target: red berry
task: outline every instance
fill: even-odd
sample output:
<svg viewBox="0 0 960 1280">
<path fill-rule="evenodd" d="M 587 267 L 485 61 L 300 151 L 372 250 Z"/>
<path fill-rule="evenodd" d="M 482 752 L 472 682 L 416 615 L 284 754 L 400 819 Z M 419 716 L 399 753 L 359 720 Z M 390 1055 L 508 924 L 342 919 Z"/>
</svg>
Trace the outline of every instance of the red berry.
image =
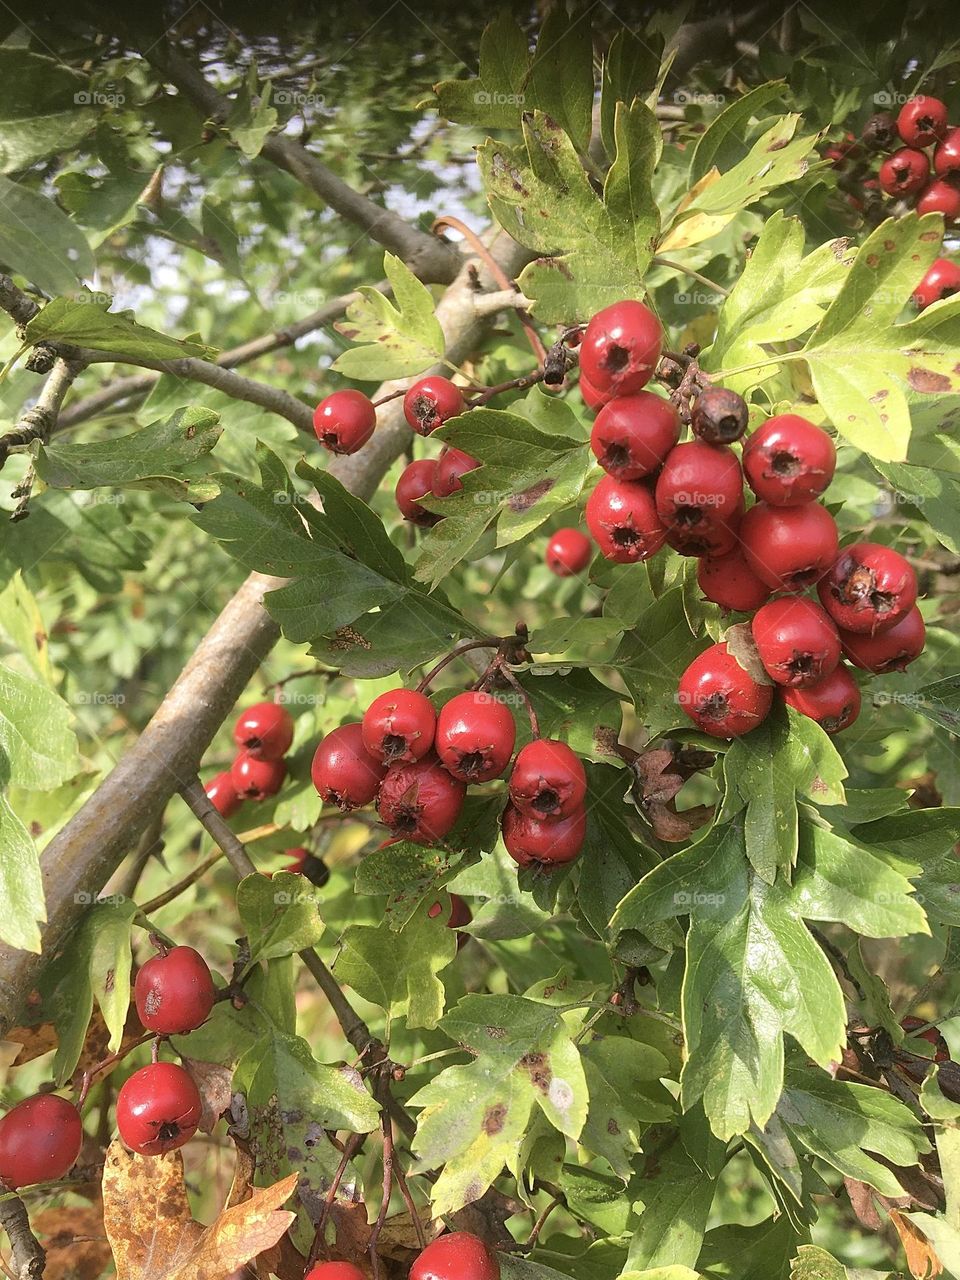
<svg viewBox="0 0 960 1280">
<path fill-rule="evenodd" d="M 724 556 L 734 550 L 738 541 L 738 533 L 743 514 L 742 501 L 730 516 L 723 519 L 706 517 L 696 524 L 681 523 L 667 532 L 666 543 L 680 554 L 699 558 Z"/>
<path fill-rule="evenodd" d="M 556 531 L 552 536 L 547 546 L 545 557 L 546 564 L 554 574 L 560 577 L 574 576 L 583 572 L 590 563 L 593 553 L 593 545 L 588 537 L 576 528 L 568 527 Z"/>
<path fill-rule="evenodd" d="M 512 803 L 508 803 L 501 818 L 504 845 L 511 858 L 520 866 L 538 865 L 561 865 L 575 860 L 580 852 L 586 835 L 586 814 L 583 808 L 574 809 L 568 816 L 557 818 L 541 818 L 532 813 L 522 813 Z"/>
<path fill-rule="evenodd" d="M 678 412 L 670 401 L 646 391 L 640 391 L 633 395 L 614 398 L 599 411 L 592 429 L 590 446 L 600 465 L 610 474 L 621 480 L 637 480 L 657 470 L 679 439 L 681 426 Z"/>
<path fill-rule="evenodd" d="M 238 794 L 230 771 L 225 771 L 218 774 L 205 784 L 205 791 L 215 810 L 224 818 L 229 818 L 241 807 L 242 799 Z"/>
<path fill-rule="evenodd" d="M 294 730 L 293 719 L 284 707 L 274 702 L 261 702 L 249 708 L 238 717 L 234 729 L 234 740 L 238 746 L 254 759 L 279 760 L 286 754 L 292 742 Z"/>
<path fill-rule="evenodd" d="M 912 298 L 914 305 L 921 310 L 935 302 L 954 295 L 960 291 L 960 265 L 943 258 L 937 258 L 930 267 L 913 293 Z"/>
<path fill-rule="evenodd" d="M 465 407 L 464 397 L 459 387 L 446 377 L 435 375 L 421 379 L 412 385 L 405 394 L 403 402 L 404 415 L 409 424 L 419 435 L 427 436 L 448 420 L 462 413 Z"/>
<path fill-rule="evenodd" d="M 903 670 L 920 655 L 924 648 L 926 635 L 924 622 L 919 607 L 915 606 L 891 627 L 872 635 L 841 631 L 840 636 L 844 655 L 857 667 L 878 674 Z"/>
<path fill-rule="evenodd" d="M 835 521 L 823 506 L 813 502 L 787 507 L 774 507 L 760 501 L 747 512 L 740 527 L 740 538 L 745 558 L 752 571 L 771 588 L 793 592 L 802 591 L 826 574 L 837 557 L 838 537 Z"/>
<path fill-rule="evenodd" d="M 138 1015 L 144 1028 L 162 1035 L 182 1035 L 200 1026 L 209 1015 L 216 998 L 216 991 L 210 971 L 203 957 L 190 946 L 177 946 L 148 960 L 137 973 L 134 992 Z"/>
<path fill-rule="evenodd" d="M 918 192 L 927 184 L 930 174 L 929 162 L 924 152 L 905 147 L 895 152 L 884 161 L 880 167 L 878 177 L 882 190 L 891 196 L 905 196 Z"/>
<path fill-rule="evenodd" d="M 775 506 L 792 506 L 807 502 L 821 495 L 832 481 L 836 464 L 836 450 L 830 435 L 799 415 L 784 414 L 772 417 L 748 438 L 743 447 L 743 468 L 748 483 L 759 500 Z"/>
<path fill-rule="evenodd" d="M 500 776 L 508 764 L 514 748 L 516 730 L 513 716 L 505 704 L 486 692 L 468 691 L 453 697 L 441 710 L 438 717 L 436 736 L 436 750 L 443 764 L 454 777 L 468 783 L 478 783 Z"/>
<path fill-rule="evenodd" d="M 120 1137 L 129 1148 L 142 1155 L 159 1155 L 183 1146 L 196 1132 L 202 1112 L 202 1102 L 196 1085 L 191 1076 L 181 1067 L 173 1063 L 159 1062 L 144 1067 L 134 1073 L 122 1086 L 117 1097 L 116 1118 Z"/>
<path fill-rule="evenodd" d="M 729 652 L 725 642 L 712 645 L 691 662 L 680 679 L 677 698 L 685 714 L 702 730 L 715 737 L 732 738 L 749 732 L 765 719 L 771 708 L 773 691 L 771 686 L 758 684 Z"/>
<path fill-rule="evenodd" d="M 699 586 L 706 599 L 717 604 L 726 611 L 752 612 L 767 601 L 772 590 L 754 574 L 747 563 L 741 549 L 736 547 L 732 551 L 718 557 L 702 557 L 698 563 L 697 574 Z"/>
<path fill-rule="evenodd" d="M 916 209 L 919 214 L 941 213 L 947 222 L 955 221 L 960 215 L 960 189 L 949 180 L 937 179 L 928 185 L 917 202 Z"/>
<path fill-rule="evenodd" d="M 520 812 L 544 819 L 566 817 L 583 806 L 587 788 L 586 775 L 582 761 L 568 745 L 560 741 L 549 739 L 536 739 L 525 746 L 518 752 L 509 781 L 509 792 L 512 803 Z"/>
<path fill-rule="evenodd" d="M 663 547 L 667 532 L 658 518 L 652 491 L 642 482 L 617 480 L 607 474 L 600 480 L 587 501 L 585 515 L 590 532 L 604 558 L 619 563 L 629 563 L 646 560 Z"/>
<path fill-rule="evenodd" d="M 743 491 L 740 463 L 732 450 L 724 445 L 713 445 L 696 440 L 675 447 L 669 454 L 656 483 L 656 507 L 659 518 L 668 530 L 677 535 L 678 548 L 689 554 L 720 554 L 734 546 L 732 531 L 738 523 Z M 717 539 L 716 533 L 725 529 L 724 537 Z M 702 551 L 695 550 L 702 543 Z"/>
<path fill-rule="evenodd" d="M 594 412 L 604 406 L 611 398 L 611 392 L 599 392 L 582 373 L 578 382 L 580 393 L 586 407 Z"/>
<path fill-rule="evenodd" d="M 818 587 L 821 602 L 840 629 L 860 634 L 872 634 L 889 629 L 909 612 L 915 604 L 917 593 L 917 579 L 912 567 L 898 552 L 879 544 L 864 542 L 845 547 Z"/>
<path fill-rule="evenodd" d="M 472 922 L 472 912 L 463 898 L 454 893 L 450 893 L 450 912 L 447 921 L 447 927 L 455 931 L 459 931 Z M 438 901 L 431 905 L 426 914 L 433 920 L 443 912 L 443 904 Z M 458 950 L 462 949 L 469 941 L 469 935 L 460 934 L 457 943 Z"/>
<path fill-rule="evenodd" d="M 836 733 L 848 727 L 857 719 L 861 708 L 861 694 L 857 684 L 847 667 L 841 662 L 833 671 L 815 684 L 804 688 L 787 688 L 783 690 L 784 701 L 800 713 L 816 721 L 829 734 Z"/>
<path fill-rule="evenodd" d="M 432 754 L 411 764 L 394 764 L 388 770 L 379 789 L 377 805 L 381 820 L 396 837 L 420 844 L 434 844 L 448 834 L 458 819 L 466 792 L 464 783 L 450 774 Z"/>
<path fill-rule="evenodd" d="M 663 334 L 659 320 L 651 310 L 638 301 L 625 300 L 604 308 L 593 316 L 587 325 L 580 348 L 580 367 L 589 384 L 599 393 L 610 393 L 621 396 L 641 390 L 650 379 L 660 358 Z"/>
<path fill-rule="evenodd" d="M 752 633 L 763 668 L 776 684 L 792 686 L 805 686 L 815 683 L 834 669 L 840 660 L 840 638 L 833 622 L 820 606 L 805 598 L 786 597 L 771 601 L 760 608 L 752 621 Z"/>
<path fill-rule="evenodd" d="M 78 1159 L 83 1139 L 82 1122 L 76 1106 L 56 1094 L 48 1093 L 28 1097 L 11 1108 L 0 1120 L 0 1180 L 12 1188 L 57 1180 L 67 1173 Z"/>
<path fill-rule="evenodd" d="M 446 498 L 463 489 L 461 476 L 481 466 L 480 462 L 468 454 L 451 446 L 446 446 L 437 461 L 433 485 L 433 495 L 438 498 Z"/>
<path fill-rule="evenodd" d="M 286 776 L 286 763 L 282 760 L 267 760 L 257 759 L 242 750 L 236 757 L 231 768 L 231 777 L 235 788 L 240 798 L 261 801 L 277 794 L 281 788 Z"/>
<path fill-rule="evenodd" d="M 351 1263 L 339 1261 L 331 1261 L 317 1264 L 305 1276 L 304 1280 L 366 1280 L 363 1272 Z"/>
<path fill-rule="evenodd" d="M 373 756 L 389 764 L 414 761 L 426 755 L 432 749 L 436 727 L 436 712 L 426 695 L 418 691 L 399 688 L 380 695 L 370 704 L 362 719 L 362 736 L 364 748 Z"/>
<path fill-rule="evenodd" d="M 909 99 L 900 110 L 897 120 L 897 128 L 901 138 L 909 147 L 927 147 L 945 136 L 948 126 L 948 113 L 946 105 L 940 100 L 930 96 L 918 95 Z"/>
<path fill-rule="evenodd" d="M 478 1237 L 466 1232 L 458 1232 L 441 1235 L 424 1249 L 413 1263 L 409 1273 L 409 1280 L 500 1280 L 500 1267 L 495 1255 Z"/>
<path fill-rule="evenodd" d="M 934 153 L 934 171 L 938 177 L 944 177 L 951 173 L 960 170 L 960 128 L 955 127 L 949 129 L 944 136 L 943 140 L 937 146 Z"/>
<path fill-rule="evenodd" d="M 293 874 L 302 874 L 305 866 L 309 858 L 313 856 L 307 848 L 301 846 L 288 849 L 283 852 L 291 861 L 281 869 Z"/>
<path fill-rule="evenodd" d="M 917 1038 L 922 1038 L 935 1047 L 936 1051 L 934 1058 L 935 1063 L 950 1060 L 950 1052 L 948 1044 L 942 1034 L 936 1026 L 926 1027 L 927 1020 L 913 1015 L 910 1015 L 901 1020 L 900 1025 L 903 1030 Z M 919 1027 L 925 1027 L 923 1031 L 919 1031 Z"/>
<path fill-rule="evenodd" d="M 357 452 L 373 435 L 376 424 L 376 409 L 368 397 L 357 389 L 345 389 L 333 393 L 320 402 L 313 415 L 314 430 L 320 443 L 335 454 L 351 454 Z"/>
<path fill-rule="evenodd" d="M 743 397 L 729 389 L 717 386 L 711 386 L 704 389 L 695 400 L 691 416 L 691 427 L 697 437 L 709 444 L 728 444 L 740 439 L 747 428 L 749 417 L 748 407 Z"/>
<path fill-rule="evenodd" d="M 436 481 L 437 461 L 433 459 L 421 459 L 409 463 L 401 474 L 395 489 L 395 496 L 398 507 L 404 519 L 423 527 L 429 527 L 435 524 L 441 519 L 440 515 L 429 511 L 420 504 L 419 499 L 432 496 Z"/>
<path fill-rule="evenodd" d="M 349 723 L 332 730 L 318 745 L 312 762 L 311 773 L 313 784 L 324 802 L 334 804 L 344 811 L 370 804 L 375 798 L 381 782 L 386 772 L 386 765 L 368 752 L 363 743 L 361 723 Z"/>
</svg>

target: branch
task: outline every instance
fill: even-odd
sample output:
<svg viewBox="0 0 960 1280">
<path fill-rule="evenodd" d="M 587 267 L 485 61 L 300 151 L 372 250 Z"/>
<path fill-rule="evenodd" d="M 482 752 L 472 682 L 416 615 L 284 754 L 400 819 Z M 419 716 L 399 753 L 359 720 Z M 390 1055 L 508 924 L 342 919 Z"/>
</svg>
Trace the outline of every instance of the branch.
<svg viewBox="0 0 960 1280">
<path fill-rule="evenodd" d="M 0 437 L 0 469 L 4 465 L 11 451 L 29 444 L 35 440 L 46 442 L 56 424 L 63 400 L 69 388 L 85 362 L 82 358 L 68 359 L 58 356 L 34 405 L 25 411 L 14 428 Z"/>
<path fill-rule="evenodd" d="M 8 1235 L 12 1248 L 11 1266 L 16 1280 L 42 1280 L 46 1261 L 45 1251 L 32 1233 L 26 1209 L 19 1195 L 0 1201 L 0 1224 Z"/>
</svg>

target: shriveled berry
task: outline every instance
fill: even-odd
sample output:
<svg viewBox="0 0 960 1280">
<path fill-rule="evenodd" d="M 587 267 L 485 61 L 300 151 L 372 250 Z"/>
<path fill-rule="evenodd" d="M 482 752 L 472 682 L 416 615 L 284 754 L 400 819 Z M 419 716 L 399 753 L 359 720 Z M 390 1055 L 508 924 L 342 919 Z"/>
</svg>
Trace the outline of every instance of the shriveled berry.
<svg viewBox="0 0 960 1280">
<path fill-rule="evenodd" d="M 437 461 L 433 485 L 433 496 L 443 499 L 463 489 L 462 476 L 467 473 L 480 467 L 481 463 L 470 455 L 451 446 L 446 446 Z"/>
<path fill-rule="evenodd" d="M 52 1092 L 29 1097 L 16 1104 L 0 1120 L 0 1180 L 12 1188 L 54 1181 L 64 1176 L 75 1163 L 80 1153 L 83 1139 L 82 1122 L 76 1106 Z"/>
<path fill-rule="evenodd" d="M 637 480 L 657 470 L 679 439 L 681 425 L 678 412 L 671 402 L 650 392 L 641 391 L 631 395 L 617 397 L 605 405 L 596 417 L 591 434 L 591 448 L 601 466 L 610 474 L 621 480 Z"/>
<path fill-rule="evenodd" d="M 200 1026 L 209 1016 L 216 998 L 216 992 L 211 973 L 203 957 L 191 946 L 179 946 L 151 957 L 137 972 L 134 991 L 137 1013 L 144 1028 L 162 1035 L 182 1035 Z"/>
<path fill-rule="evenodd" d="M 909 1015 L 901 1019 L 900 1026 L 907 1034 L 919 1039 L 924 1039 L 935 1048 L 934 1061 L 939 1063 L 950 1059 L 950 1050 L 945 1038 L 936 1026 L 927 1026 L 928 1019 L 924 1019 L 913 1015 Z"/>
<path fill-rule="evenodd" d="M 821 495 L 830 484 L 836 468 L 836 449 L 830 436 L 814 424 L 797 414 L 782 414 L 770 418 L 746 440 L 743 450 L 743 468 L 748 484 L 759 499 L 774 506 L 792 506 L 807 502 Z"/>
<path fill-rule="evenodd" d="M 837 557 L 838 537 L 835 521 L 822 505 L 812 502 L 786 507 L 774 507 L 760 501 L 746 513 L 740 527 L 740 539 L 745 558 L 752 571 L 772 589 L 799 592 L 816 582 L 827 573 Z"/>
<path fill-rule="evenodd" d="M 395 764 L 389 768 L 379 789 L 377 807 L 381 820 L 395 836 L 415 843 L 428 845 L 435 844 L 448 834 L 458 819 L 466 792 L 465 784 L 450 774 L 435 756 L 431 755 L 410 764 Z"/>
<path fill-rule="evenodd" d="M 522 813 L 530 813 L 537 817 L 545 819 L 568 816 L 583 805 L 587 787 L 586 775 L 582 761 L 566 743 L 552 739 L 536 739 L 523 747 L 518 753 L 512 770 L 508 788 L 512 803 Z"/>
<path fill-rule="evenodd" d="M 752 633 L 762 665 L 772 680 L 779 685 L 802 687 L 815 683 L 834 669 L 840 659 L 840 638 L 834 623 L 820 606 L 805 598 L 787 597 L 771 601 L 761 607 L 751 623 Z"/>
<path fill-rule="evenodd" d="M 139 1154 L 155 1156 L 182 1147 L 196 1132 L 202 1113 L 202 1103 L 196 1084 L 187 1071 L 173 1063 L 157 1062 L 137 1070 L 122 1086 L 117 1097 L 116 1116 L 120 1137 L 128 1147 Z"/>
<path fill-rule="evenodd" d="M 937 258 L 930 267 L 914 291 L 911 301 L 921 311 L 935 302 L 954 295 L 960 292 L 960 265 L 945 258 Z"/>
<path fill-rule="evenodd" d="M 889 629 L 909 612 L 916 602 L 917 582 L 915 572 L 903 556 L 891 548 L 867 541 L 845 547 L 818 586 L 821 603 L 840 629 L 860 634 L 872 634 Z"/>
<path fill-rule="evenodd" d="M 750 612 L 758 608 L 770 598 L 771 590 L 752 570 L 747 563 L 742 551 L 738 546 L 726 554 L 715 557 L 703 557 L 699 560 L 697 570 L 698 583 L 705 598 L 727 611 Z"/>
<path fill-rule="evenodd" d="M 730 444 L 741 438 L 747 428 L 749 416 L 748 406 L 742 396 L 731 390 L 723 387 L 712 386 L 704 389 L 696 399 L 691 416 L 691 426 L 694 433 L 702 440 L 711 444 Z"/>
<path fill-rule="evenodd" d="M 813 685 L 800 688 L 784 688 L 783 693 L 784 701 L 800 713 L 817 722 L 829 734 L 837 733 L 850 726 L 858 717 L 861 707 L 861 696 L 859 688 L 849 669 L 841 662 L 832 672 Z"/>
<path fill-rule="evenodd" d="M 929 180 L 930 169 L 928 160 L 924 152 L 907 147 L 903 147 L 889 156 L 880 167 L 878 177 L 881 189 L 889 195 L 902 197 L 919 192 Z"/>
<path fill-rule="evenodd" d="M 409 425 L 419 434 L 426 436 L 441 426 L 446 421 L 462 413 L 465 407 L 463 395 L 459 387 L 447 378 L 436 374 L 416 381 L 406 392 L 403 403 L 404 414 Z"/>
<path fill-rule="evenodd" d="M 773 686 L 757 683 L 731 654 L 724 641 L 712 645 L 691 662 L 680 679 L 677 697 L 680 707 L 698 728 L 715 737 L 732 738 L 749 732 L 765 719 L 772 705 Z"/>
<path fill-rule="evenodd" d="M 276 702 L 260 702 L 240 713 L 234 727 L 234 742 L 254 759 L 277 760 L 284 756 L 292 743 L 295 723 L 286 708 Z"/>
<path fill-rule="evenodd" d="M 604 558 L 618 563 L 631 563 L 648 559 L 664 545 L 667 532 L 657 513 L 654 496 L 649 487 L 640 481 L 621 481 L 605 474 L 588 498 L 585 512 L 588 528 Z"/>
<path fill-rule="evenodd" d="M 948 113 L 946 105 L 939 99 L 928 95 L 917 95 L 907 100 L 900 110 L 897 120 L 897 129 L 902 140 L 910 147 L 928 147 L 945 136 L 948 126 Z"/>
<path fill-rule="evenodd" d="M 319 888 L 324 885 L 330 880 L 330 871 L 322 859 L 304 847 L 296 847 L 283 851 L 292 860 L 281 869 L 292 874 L 300 874 Z"/>
<path fill-rule="evenodd" d="M 504 771 L 513 753 L 516 731 L 513 715 L 505 704 L 488 693 L 477 691 L 468 691 L 454 697 L 444 705 L 438 716 L 436 736 L 436 750 L 446 769 L 455 777 L 467 783 L 483 782 L 499 776 Z"/>
<path fill-rule="evenodd" d="M 312 762 L 311 773 L 313 784 L 324 802 L 334 804 L 344 811 L 370 804 L 375 798 L 381 782 L 386 772 L 386 765 L 368 752 L 364 745 L 361 723 L 348 723 L 330 731 L 318 746 Z"/>
<path fill-rule="evenodd" d="M 238 793 L 234 783 L 231 771 L 225 771 L 216 775 L 206 783 L 204 789 L 214 808 L 223 818 L 230 818 L 242 805 L 242 798 Z"/>
<path fill-rule="evenodd" d="M 902 618 L 891 627 L 873 634 L 863 634 L 841 631 L 840 637 L 844 655 L 857 667 L 878 674 L 903 670 L 921 654 L 924 648 L 926 635 L 923 618 L 918 607 L 914 606 Z"/>
<path fill-rule="evenodd" d="M 313 423 L 316 435 L 321 444 L 335 454 L 351 454 L 358 451 L 373 435 L 376 425 L 376 409 L 368 397 L 358 390 L 348 388 L 333 393 L 320 402 L 313 415 Z"/>
<path fill-rule="evenodd" d="M 640 391 L 650 379 L 660 358 L 663 334 L 661 325 L 654 313 L 642 303 L 632 300 L 624 300 L 602 309 L 591 318 L 584 333 L 579 355 L 582 374 L 597 392 L 621 396 Z"/>
<path fill-rule="evenodd" d="M 546 549 L 545 562 L 552 572 L 559 577 L 570 577 L 582 573 L 590 563 L 593 555 L 593 543 L 580 529 L 569 527 L 557 530 L 551 537 Z"/>
<path fill-rule="evenodd" d="M 399 762 L 411 762 L 424 756 L 432 749 L 436 727 L 436 712 L 426 695 L 418 691 L 399 688 L 379 695 L 368 708 L 362 720 L 362 737 L 365 748 L 372 755 L 388 764 Z"/>
<path fill-rule="evenodd" d="M 504 844 L 509 855 L 519 866 L 540 865 L 548 866 L 566 864 L 576 859 L 582 848 L 586 832 L 586 814 L 583 808 L 575 809 L 565 817 L 546 819 L 519 810 L 509 802 L 503 813 L 501 821 Z"/>
<path fill-rule="evenodd" d="M 897 145 L 899 138 L 895 116 L 888 112 L 879 112 L 868 118 L 862 134 L 862 141 L 867 148 L 872 151 L 887 151 Z"/>
<path fill-rule="evenodd" d="M 240 798 L 261 801 L 277 794 L 281 788 L 286 776 L 286 765 L 284 760 L 271 760 L 257 759 L 243 750 L 236 757 L 231 768 L 231 777 L 235 788 Z"/>
<path fill-rule="evenodd" d="M 433 459 L 419 459 L 408 464 L 400 476 L 395 489 L 395 498 L 401 514 L 405 520 L 422 527 L 430 527 L 438 522 L 441 518 L 439 514 L 431 512 L 421 505 L 420 499 L 434 496 L 433 492 L 436 481 L 437 461 Z"/>
</svg>

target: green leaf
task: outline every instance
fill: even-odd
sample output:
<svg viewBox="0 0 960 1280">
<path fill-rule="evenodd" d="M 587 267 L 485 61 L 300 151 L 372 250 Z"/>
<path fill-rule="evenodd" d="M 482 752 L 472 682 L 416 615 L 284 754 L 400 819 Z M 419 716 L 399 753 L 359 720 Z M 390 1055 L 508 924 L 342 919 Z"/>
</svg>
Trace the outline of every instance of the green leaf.
<svg viewBox="0 0 960 1280">
<path fill-rule="evenodd" d="M 245 157 L 252 160 L 259 155 L 266 139 L 278 124 L 278 112 L 270 105 L 271 91 L 271 81 L 259 86 L 256 64 L 251 64 L 244 84 L 234 100 L 234 105 L 226 121 L 225 126 Z"/>
<path fill-rule="evenodd" d="M 86 239 L 78 227 L 50 200 L 27 187 L 0 175 L 0 260 L 48 294 L 77 293 L 77 280 L 93 276 L 96 266 Z"/>
<path fill-rule="evenodd" d="M 932 861 L 942 855 L 950 853 L 960 838 L 960 807 L 943 806 L 932 809 L 905 810 L 853 827 L 853 833 L 857 840 L 868 846 L 880 848 L 898 857 L 921 863 Z"/>
<path fill-rule="evenodd" d="M 128 357 L 133 360 L 175 360 L 181 357 L 213 358 L 216 350 L 192 339 L 179 340 L 136 323 L 132 311 L 110 312 L 107 304 L 99 303 L 97 295 L 85 296 L 74 291 L 71 297 L 54 297 L 25 327 L 25 340 L 30 343 L 61 342 L 103 350 L 119 358 Z"/>
<path fill-rule="evenodd" d="M 4 796 L 0 794 L 0 938 L 10 946 L 37 954 L 41 952 L 41 936 L 37 922 L 46 922 L 47 916 L 38 853 L 29 833 L 12 809 Z"/>
<path fill-rule="evenodd" d="M 138 909 L 135 901 L 127 900 L 97 904 L 83 922 L 83 928 L 89 936 L 88 958 L 91 987 L 110 1033 L 108 1048 L 113 1053 L 120 1049 L 130 1003 L 132 954 L 131 937 L 134 917 Z"/>
<path fill-rule="evenodd" d="M 704 184 L 696 198 L 682 211 L 681 220 L 700 214 L 718 215 L 735 213 L 759 200 L 775 187 L 794 181 L 806 172 L 808 165 L 807 158 L 817 143 L 819 135 L 809 135 L 793 138 L 802 117 L 788 113 L 759 138 L 744 158 L 712 182 Z"/>
<path fill-rule="evenodd" d="M 948 1275 L 956 1275 L 960 1270 L 960 1230 L 944 1216 L 915 1212 L 904 1212 L 903 1216 L 911 1222 L 926 1236 Z"/>
<path fill-rule="evenodd" d="M 725 173 L 747 157 L 749 150 L 745 137 L 749 123 L 772 102 L 783 96 L 785 92 L 784 80 L 776 80 L 759 85 L 732 102 L 713 119 L 697 140 L 690 166 L 690 186 L 696 185 L 713 167 Z"/>
<path fill-rule="evenodd" d="M 845 1267 L 823 1249 L 812 1245 L 802 1245 L 798 1249 L 796 1258 L 791 1265 L 790 1280 L 847 1280 L 848 1273 Z"/>
<path fill-rule="evenodd" d="M 376 289 L 363 286 L 359 291 L 362 297 L 348 306 L 345 319 L 334 326 L 351 341 L 363 344 L 342 353 L 331 367 L 346 376 L 369 381 L 378 381 L 415 375 L 426 370 L 444 358 L 445 342 L 441 327 L 435 316 L 432 295 L 400 258 L 387 252 L 384 256 L 384 269 L 393 291 L 396 305 Z"/>
<path fill-rule="evenodd" d="M 0 663 L 0 775 L 2 781 L 31 790 L 51 790 L 77 773 L 80 766 L 75 735 L 71 727 L 72 714 L 63 699 L 45 684 Z"/>
<path fill-rule="evenodd" d="M 525 79 L 532 57 L 528 48 L 527 36 L 505 8 L 484 28 L 479 45 L 479 76 L 471 79 L 443 81 L 434 86 L 439 114 L 452 122 L 477 125 L 488 128 L 517 128 L 526 102 L 524 91 Z"/>
<path fill-rule="evenodd" d="M 384 848 L 379 848 L 366 855 L 357 869 L 354 881 L 355 893 L 367 895 L 387 896 L 387 904 L 384 910 L 384 921 L 395 931 L 402 930 L 428 895 L 433 902 L 444 884 L 460 872 L 459 859 L 448 851 L 401 841 Z"/>
<path fill-rule="evenodd" d="M 607 1160 L 612 1169 L 626 1182 L 632 1175 L 632 1158 L 639 1149 L 642 1131 L 649 1124 L 669 1122 L 675 1113 L 671 1094 L 658 1081 L 670 1072 L 667 1060 L 657 1049 L 629 1038 L 603 1035 L 591 1040 L 581 1050 L 589 1098 L 589 1111 L 579 1140 L 582 1146 Z"/>
<path fill-rule="evenodd" d="M 686 615 L 682 587 L 670 590 L 645 611 L 636 628 L 626 634 L 611 664 L 621 674 L 635 706 L 638 717 L 651 735 L 684 724 L 686 720 L 676 701 L 676 691 L 680 677 L 687 666 L 703 647 L 703 641 L 692 634 Z"/>
<path fill-rule="evenodd" d="M 665 1265 L 694 1266 L 699 1256 L 716 1185 L 715 1181 L 707 1177 L 679 1143 L 675 1143 L 654 1163 L 655 1175 L 639 1181 L 635 1187 L 644 1204 L 638 1228 L 634 1230 L 630 1244 L 627 1267 L 639 1271 Z"/>
<path fill-rule="evenodd" d="M 613 157 L 616 149 L 615 126 L 617 106 L 622 103 L 629 107 L 636 98 L 644 98 L 656 88 L 660 73 L 664 44 L 662 35 L 646 31 L 642 37 L 627 27 L 621 27 L 614 36 L 604 57 L 602 73 L 600 108 L 601 137 L 608 156 Z"/>
<path fill-rule="evenodd" d="M 910 505 L 922 509 L 924 518 L 944 546 L 955 554 L 960 554 L 960 478 L 947 472 L 929 467 L 902 463 L 873 461 L 877 470 Z M 914 706 L 923 714 L 923 708 L 918 699 Z"/>
<path fill-rule="evenodd" d="M 243 927 L 250 943 L 252 966 L 263 960 L 290 955 L 315 945 L 322 935 L 324 926 L 319 911 L 322 894 L 299 875 L 286 872 L 276 872 L 271 879 L 259 873 L 244 877 L 237 889 L 237 907 Z"/>
<path fill-rule="evenodd" d="M 552 118 L 566 133 L 578 149 L 585 151 L 591 139 L 594 95 L 593 42 L 588 13 L 579 13 L 569 16 L 563 6 L 555 6 L 547 11 L 541 27 L 534 58 L 525 82 L 523 107 L 525 112 L 535 109 Z"/>
<path fill-rule="evenodd" d="M 960 675 L 954 675 L 921 687 L 916 694 L 916 710 L 933 723 L 953 734 L 960 734 Z"/>
<path fill-rule="evenodd" d="M 752 1226 L 729 1224 L 714 1228 L 705 1238 L 699 1265 L 712 1280 L 778 1280 L 788 1280 L 790 1257 L 798 1241 L 798 1234 L 787 1214 L 781 1214 Z"/>
<path fill-rule="evenodd" d="M 0 47 L 0 173 L 24 171 L 51 154 L 68 152 L 94 128 L 97 122 L 97 112 L 89 107 L 94 98 L 85 79 L 58 60 L 39 55 L 21 46 L 12 44 Z"/>
</svg>

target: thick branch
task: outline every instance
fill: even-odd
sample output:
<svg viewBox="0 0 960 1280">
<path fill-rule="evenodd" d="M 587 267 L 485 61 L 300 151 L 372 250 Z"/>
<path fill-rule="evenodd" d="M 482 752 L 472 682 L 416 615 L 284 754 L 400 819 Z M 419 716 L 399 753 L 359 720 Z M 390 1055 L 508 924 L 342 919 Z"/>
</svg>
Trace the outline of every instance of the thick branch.
<svg viewBox="0 0 960 1280">
<path fill-rule="evenodd" d="M 36 439 L 46 443 L 56 424 L 63 400 L 71 384 L 83 366 L 83 360 L 57 357 L 46 379 L 42 390 L 34 405 L 24 412 L 14 428 L 0 437 L 0 468 L 14 448 L 26 446 Z"/>
<path fill-rule="evenodd" d="M 0 1202 L 0 1224 L 8 1235 L 12 1248 L 10 1267 L 17 1280 L 42 1280 L 46 1261 L 45 1251 L 33 1235 L 25 1206 L 18 1196 Z"/>
</svg>

